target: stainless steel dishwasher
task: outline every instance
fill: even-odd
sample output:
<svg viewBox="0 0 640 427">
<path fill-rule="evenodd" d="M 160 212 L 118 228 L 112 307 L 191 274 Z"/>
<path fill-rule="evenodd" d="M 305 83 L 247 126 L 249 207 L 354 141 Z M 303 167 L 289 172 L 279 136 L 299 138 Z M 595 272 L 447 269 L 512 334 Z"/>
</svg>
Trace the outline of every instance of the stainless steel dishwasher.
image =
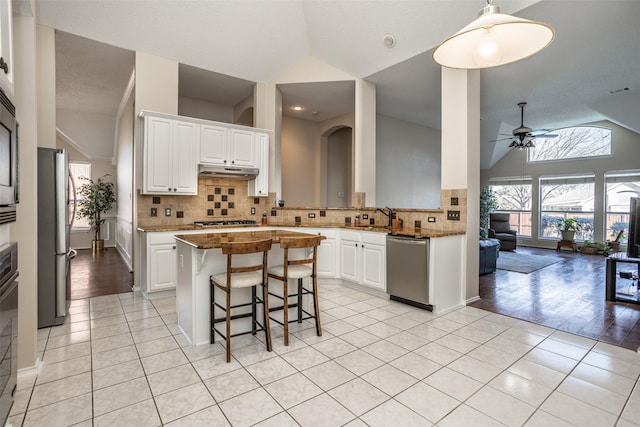
<svg viewBox="0 0 640 427">
<path fill-rule="evenodd" d="M 429 271 L 428 267 L 429 257 L 429 239 L 422 237 L 417 238 L 412 236 L 393 235 L 389 234 L 387 238 L 386 256 L 387 260 L 387 289 L 391 299 L 412 305 L 432 311 L 434 307 L 430 304 L 429 293 Z"/>
</svg>

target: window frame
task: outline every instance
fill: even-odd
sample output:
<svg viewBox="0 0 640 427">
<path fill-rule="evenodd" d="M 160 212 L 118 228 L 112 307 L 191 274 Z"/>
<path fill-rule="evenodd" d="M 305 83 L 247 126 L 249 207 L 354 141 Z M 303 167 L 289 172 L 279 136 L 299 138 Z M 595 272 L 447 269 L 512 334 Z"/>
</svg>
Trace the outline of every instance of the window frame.
<svg viewBox="0 0 640 427">
<path fill-rule="evenodd" d="M 530 149 L 527 150 L 526 161 L 527 164 L 533 164 L 550 163 L 570 161 L 605 158 L 611 158 L 613 155 L 613 130 L 604 126 L 570 126 L 572 127 L 567 127 L 555 129 L 553 133 L 561 132 L 565 130 L 568 130 L 584 128 L 598 129 L 608 131 L 609 154 L 587 155 L 576 157 L 568 157 L 552 159 L 532 160 L 531 156 L 534 151 Z M 550 140 L 550 138 L 545 138 L 543 134 L 534 138 L 534 143 L 541 143 L 541 140 Z"/>
<path fill-rule="evenodd" d="M 521 177 L 496 177 L 489 179 L 488 185 L 495 194 L 496 192 L 494 188 L 496 186 L 506 186 L 529 185 L 531 197 L 528 203 L 530 208 L 527 210 L 522 210 L 506 209 L 499 206 L 495 212 L 509 213 L 511 218 L 514 214 L 517 215 L 518 219 L 515 223 L 510 223 L 517 231 L 519 237 L 525 237 L 529 238 L 533 237 L 532 233 L 533 197 L 533 181 L 531 176 L 525 176 Z M 529 220 L 528 226 L 522 219 L 527 216 L 528 214 Z M 528 227 L 529 231 L 528 235 L 523 229 Z"/>
<path fill-rule="evenodd" d="M 69 194 L 69 209 L 72 205 L 76 206 L 78 201 L 80 200 L 77 196 L 78 191 L 83 184 L 81 177 L 85 175 L 75 175 L 76 169 L 73 165 L 81 165 L 85 168 L 84 172 L 88 172 L 87 180 L 91 178 L 91 172 L 92 166 L 90 162 L 80 161 L 69 161 L 68 164 L 69 172 L 74 182 L 75 188 L 75 194 Z M 91 227 L 88 222 L 88 219 L 78 219 L 76 210 L 76 216 L 73 220 L 73 224 L 70 231 L 90 231 Z"/>
</svg>

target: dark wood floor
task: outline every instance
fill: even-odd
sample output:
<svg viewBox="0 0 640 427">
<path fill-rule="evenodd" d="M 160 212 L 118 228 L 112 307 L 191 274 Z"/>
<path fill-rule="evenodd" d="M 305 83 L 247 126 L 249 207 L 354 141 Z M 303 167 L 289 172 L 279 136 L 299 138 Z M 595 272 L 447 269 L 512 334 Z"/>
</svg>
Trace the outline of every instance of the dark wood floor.
<svg viewBox="0 0 640 427">
<path fill-rule="evenodd" d="M 585 255 L 563 251 L 558 254 L 557 251 L 522 247 L 517 249 L 518 253 L 561 256 L 562 261 L 537 271 L 527 274 L 498 270 L 494 273 L 480 277 L 480 300 L 471 304 L 475 307 L 502 314 L 631 349 L 636 350 L 640 347 L 640 305 L 605 302 L 605 257 L 597 255 Z M 116 249 L 108 248 L 101 254 L 94 256 L 90 250 L 79 251 L 71 267 L 72 288 L 72 300 L 131 291 L 132 276 Z"/>
<path fill-rule="evenodd" d="M 480 301 L 470 304 L 475 307 L 521 319 L 631 349 L 636 350 L 640 347 L 640 305 L 605 302 L 605 257 L 601 255 L 586 255 L 564 251 L 558 253 L 554 250 L 530 248 L 518 248 L 516 252 L 540 255 L 559 255 L 562 261 L 529 274 L 498 270 L 494 273 L 480 277 Z"/>
<path fill-rule="evenodd" d="M 71 299 L 73 300 L 131 291 L 133 280 L 132 276 L 118 252 L 115 248 L 107 248 L 102 252 L 94 255 L 91 250 L 78 250 L 77 257 L 71 261 Z"/>
</svg>

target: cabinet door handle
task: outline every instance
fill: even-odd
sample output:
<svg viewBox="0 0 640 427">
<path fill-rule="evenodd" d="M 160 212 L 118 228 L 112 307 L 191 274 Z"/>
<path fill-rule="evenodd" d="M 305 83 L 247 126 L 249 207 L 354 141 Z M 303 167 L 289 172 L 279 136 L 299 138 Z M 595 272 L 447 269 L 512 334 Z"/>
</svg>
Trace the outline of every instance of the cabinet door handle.
<svg viewBox="0 0 640 427">
<path fill-rule="evenodd" d="M 168 190 L 169 192 L 173 190 L 169 187 Z"/>
<path fill-rule="evenodd" d="M 356 242 L 355 247 L 358 247 L 358 244 Z"/>
<path fill-rule="evenodd" d="M 226 165 L 227 161 L 228 160 L 223 160 L 223 164 L 224 162 Z"/>
<path fill-rule="evenodd" d="M 235 164 L 235 160 L 231 160 L 233 161 L 230 163 Z"/>
<path fill-rule="evenodd" d="M 7 74 L 8 74 L 9 70 L 9 67 L 7 61 L 6 63 L 3 57 L 0 57 L 0 69 L 4 70 L 4 73 Z"/>
<path fill-rule="evenodd" d="M 176 192 L 177 190 L 177 188 L 174 188 L 173 191 Z"/>
<path fill-rule="evenodd" d="M 176 248 L 176 246 L 174 246 L 171 248 L 175 250 Z"/>
</svg>

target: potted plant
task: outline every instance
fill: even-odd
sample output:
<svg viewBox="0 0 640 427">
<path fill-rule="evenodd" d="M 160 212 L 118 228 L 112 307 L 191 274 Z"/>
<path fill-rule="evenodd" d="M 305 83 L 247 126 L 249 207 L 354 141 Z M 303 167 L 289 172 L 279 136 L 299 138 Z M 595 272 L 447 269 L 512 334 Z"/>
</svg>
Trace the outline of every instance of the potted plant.
<svg viewBox="0 0 640 427">
<path fill-rule="evenodd" d="M 596 254 L 598 250 L 596 243 L 591 241 L 587 239 L 588 240 L 585 240 L 580 248 L 580 252 L 583 254 Z"/>
<path fill-rule="evenodd" d="M 111 175 L 107 174 L 100 177 L 96 180 L 89 178 L 81 178 L 88 181 L 79 188 L 77 198 L 78 207 L 77 215 L 82 218 L 88 218 L 91 229 L 94 230 L 94 239 L 92 243 L 93 252 L 98 252 L 103 250 L 104 246 L 104 241 L 101 236 L 101 226 L 106 220 L 100 216 L 112 208 L 116 201 L 113 183 L 105 180 L 106 177 Z"/>
<path fill-rule="evenodd" d="M 560 231 L 562 236 L 562 241 L 574 241 L 576 231 L 581 231 L 581 225 L 573 218 L 565 218 L 567 219 L 562 219 L 557 223 L 557 227 Z"/>
<path fill-rule="evenodd" d="M 481 237 L 486 238 L 488 234 L 490 215 L 490 213 L 498 208 L 497 199 L 494 192 L 492 191 L 490 187 L 483 187 L 480 197 L 480 217 Z"/>
</svg>

